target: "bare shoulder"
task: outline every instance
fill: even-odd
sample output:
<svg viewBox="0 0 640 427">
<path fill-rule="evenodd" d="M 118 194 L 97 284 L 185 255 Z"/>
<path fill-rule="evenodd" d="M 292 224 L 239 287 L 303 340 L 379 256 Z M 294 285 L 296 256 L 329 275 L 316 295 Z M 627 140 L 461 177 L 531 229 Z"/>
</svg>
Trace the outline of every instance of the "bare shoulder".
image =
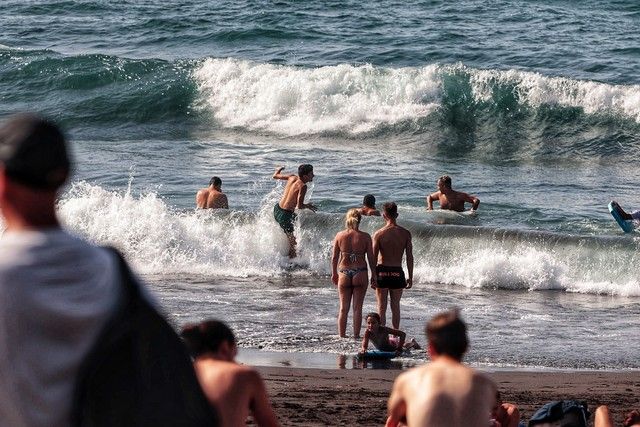
<svg viewBox="0 0 640 427">
<path fill-rule="evenodd" d="M 412 236 L 410 231 L 406 228 L 398 225 L 398 230 L 399 230 L 401 234 L 403 234 L 405 238 L 410 239 L 411 237 Z"/>
<path fill-rule="evenodd" d="M 496 390 L 496 386 L 494 382 L 490 377 L 483 373 L 472 369 L 473 368 L 468 368 L 473 371 L 472 375 L 473 381 L 478 385 L 482 387 L 485 387 Z"/>
<path fill-rule="evenodd" d="M 369 233 L 359 230 L 358 231 L 359 235 L 365 239 L 371 240 L 371 235 Z"/>
<path fill-rule="evenodd" d="M 262 383 L 262 378 L 258 371 L 251 367 L 243 365 L 237 365 L 238 369 L 237 368 L 236 378 L 244 384 L 247 385 L 254 386 Z"/>
<path fill-rule="evenodd" d="M 421 380 L 425 375 L 429 373 L 430 369 L 430 364 L 426 364 L 421 366 L 415 367 L 408 370 L 399 375 L 396 380 L 400 385 L 405 384 L 416 382 Z"/>
</svg>

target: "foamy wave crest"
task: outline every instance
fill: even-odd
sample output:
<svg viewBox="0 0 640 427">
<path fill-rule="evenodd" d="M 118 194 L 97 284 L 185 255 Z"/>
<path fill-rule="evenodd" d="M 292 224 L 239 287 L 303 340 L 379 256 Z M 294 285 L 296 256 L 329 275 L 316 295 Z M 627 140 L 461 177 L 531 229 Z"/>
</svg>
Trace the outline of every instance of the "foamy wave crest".
<svg viewBox="0 0 640 427">
<path fill-rule="evenodd" d="M 210 111 L 220 127 L 262 131 L 291 136 L 310 134 L 338 134 L 355 135 L 372 132 L 382 127 L 411 122 L 416 124 L 410 129 L 426 131 L 424 127 L 433 125 L 421 120 L 440 110 L 444 99 L 461 91 L 471 90 L 468 97 L 455 98 L 457 103 L 483 104 L 499 108 L 500 99 L 507 93 L 520 105 L 535 108 L 546 106 L 561 108 L 579 108 L 586 114 L 617 115 L 640 123 L 640 85 L 616 85 L 558 77 L 547 77 L 538 73 L 514 70 L 488 70 L 474 69 L 461 64 L 434 64 L 421 67 L 387 68 L 370 65 L 353 66 L 344 64 L 310 69 L 306 68 L 259 63 L 235 59 L 209 59 L 205 60 L 194 70 L 193 75 L 199 89 L 201 107 Z"/>
<path fill-rule="evenodd" d="M 223 127 L 239 127 L 288 135 L 313 134 L 331 132 L 358 134 L 370 131 L 381 125 L 391 125 L 408 120 L 427 116 L 439 106 L 441 86 L 437 74 L 437 66 L 395 69 L 376 67 L 369 65 L 358 66 L 344 65 L 321 67 L 312 69 L 256 63 L 233 59 L 206 59 L 194 73 L 206 107 L 212 111 L 215 118 Z"/>
<path fill-rule="evenodd" d="M 497 250 L 487 249 L 476 251 L 447 264 L 435 266 L 426 266 L 420 270 L 429 280 L 447 284 L 457 284 L 472 288 L 493 287 L 503 289 L 526 289 L 531 290 L 554 289 L 566 289 L 561 282 L 565 272 L 561 261 L 556 259 L 550 254 L 531 248 L 522 248 L 514 253 L 506 250 Z"/>
<path fill-rule="evenodd" d="M 414 243 L 416 263 L 415 274 L 418 282 L 439 283 L 464 286 L 470 288 L 491 288 L 535 291 L 548 289 L 563 290 L 570 292 L 628 296 L 640 296 L 640 284 L 635 271 L 638 259 L 638 241 L 627 239 L 570 236 L 553 233 L 485 228 L 480 227 L 436 226 L 417 226 L 422 238 Z"/>
<path fill-rule="evenodd" d="M 331 244 L 336 232 L 342 229 L 342 214 L 300 212 L 296 231 L 299 253 L 293 272 L 287 254 L 287 239 L 273 219 L 272 210 L 282 186 L 278 185 L 262 200 L 258 212 L 199 210 L 177 211 L 151 191 L 135 197 L 130 188 L 118 191 L 112 191 L 84 182 L 74 184 L 58 203 L 61 221 L 71 230 L 98 244 L 112 245 L 120 249 L 141 273 L 166 275 L 175 274 L 191 274 L 206 277 L 225 276 L 229 277 L 266 276 L 279 275 L 286 271 L 291 274 L 326 276 L 330 273 Z M 476 288 L 492 288 L 535 291 L 553 289 L 571 292 L 631 296 L 640 296 L 640 284 L 635 267 L 640 259 L 640 239 L 575 236 L 554 233 L 470 226 L 426 224 L 407 220 L 403 223 L 413 234 L 416 286 L 429 286 L 436 283 Z M 381 219 L 366 217 L 361 224 L 363 230 L 372 233 L 382 225 Z"/>
<path fill-rule="evenodd" d="M 575 80 L 561 77 L 547 77 L 537 73 L 513 70 L 504 71 L 492 70 L 476 70 L 459 65 L 451 68 L 451 72 L 463 72 L 468 74 L 475 100 L 486 102 L 492 99 L 497 86 L 510 86 L 520 103 L 536 108 L 544 105 L 553 106 L 580 108 L 587 114 L 599 114 L 620 115 L 640 123 L 640 85 L 613 85 L 590 81 Z"/>
<path fill-rule="evenodd" d="M 184 212 L 175 211 L 153 192 L 135 197 L 129 188 L 123 191 L 111 191 L 83 182 L 78 182 L 63 196 L 58 206 L 61 219 L 67 228 L 98 244 L 115 246 L 120 249 L 141 273 L 160 274 L 200 274 L 210 276 L 242 276 L 281 273 L 286 263 L 287 242 L 284 235 L 269 215 L 269 203 L 257 214 L 244 212 L 204 210 Z"/>
</svg>

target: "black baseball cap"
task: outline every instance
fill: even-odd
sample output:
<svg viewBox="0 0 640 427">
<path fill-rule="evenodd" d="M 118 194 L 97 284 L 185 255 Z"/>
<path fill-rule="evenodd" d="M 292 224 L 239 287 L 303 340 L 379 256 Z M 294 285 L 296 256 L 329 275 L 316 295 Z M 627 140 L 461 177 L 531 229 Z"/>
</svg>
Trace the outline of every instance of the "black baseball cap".
<svg viewBox="0 0 640 427">
<path fill-rule="evenodd" d="M 9 117 L 0 127 L 0 162 L 4 167 L 7 176 L 13 180 L 30 188 L 42 190 L 54 190 L 60 187 L 66 180 L 70 171 L 70 160 L 67 150 L 65 138 L 60 129 L 53 123 L 37 115 L 29 113 L 22 113 Z"/>
</svg>

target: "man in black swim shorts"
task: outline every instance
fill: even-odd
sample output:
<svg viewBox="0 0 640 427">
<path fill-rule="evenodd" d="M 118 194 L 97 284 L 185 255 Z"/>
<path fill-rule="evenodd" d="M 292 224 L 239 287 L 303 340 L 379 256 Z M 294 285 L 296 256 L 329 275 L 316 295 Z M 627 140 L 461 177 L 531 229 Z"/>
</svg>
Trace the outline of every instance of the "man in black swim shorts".
<svg viewBox="0 0 640 427">
<path fill-rule="evenodd" d="M 378 283 L 377 288 L 398 289 L 404 289 L 407 285 L 404 272 L 402 267 L 396 267 L 380 265 L 376 265 L 376 274 Z"/>
<path fill-rule="evenodd" d="M 373 237 L 373 243 L 374 257 L 377 261 L 376 271 L 377 281 L 376 293 L 378 309 L 382 325 L 386 325 L 386 318 L 387 300 L 390 295 L 390 305 L 392 313 L 392 324 L 394 329 L 400 329 L 400 301 L 403 290 L 412 287 L 413 271 L 413 260 L 411 234 L 408 230 L 398 225 L 396 221 L 398 215 L 396 203 L 384 203 L 382 215 L 386 222 L 385 226 L 376 232 Z M 402 267 L 403 257 L 405 253 L 408 273 L 407 280 Z"/>
</svg>

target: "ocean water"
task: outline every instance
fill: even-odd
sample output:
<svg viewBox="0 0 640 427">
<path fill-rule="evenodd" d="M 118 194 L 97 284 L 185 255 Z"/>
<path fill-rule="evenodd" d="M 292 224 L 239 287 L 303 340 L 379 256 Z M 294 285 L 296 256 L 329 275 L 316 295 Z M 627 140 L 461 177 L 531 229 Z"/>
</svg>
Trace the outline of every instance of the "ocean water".
<svg viewBox="0 0 640 427">
<path fill-rule="evenodd" d="M 337 294 L 329 279 L 330 246 L 348 208 L 359 205 L 365 193 L 374 193 L 379 202 L 397 201 L 401 223 L 414 233 L 415 286 L 402 297 L 402 328 L 424 344 L 424 321 L 440 310 L 459 305 L 469 325 L 472 345 L 467 361 L 487 368 L 639 369 L 637 335 L 640 325 L 639 234 L 623 234 L 608 212 L 606 203 L 615 198 L 628 210 L 640 209 L 640 35 L 640 6 L 634 1 L 377 2 L 197 1 L 154 2 L 52 1 L 24 2 L 11 0 L 0 3 L 0 116 L 35 109 L 62 124 L 72 141 L 77 170 L 59 201 L 60 218 L 69 229 L 97 243 L 119 247 L 150 286 L 176 326 L 210 317 L 225 319 L 237 333 L 241 347 L 255 359 L 276 354 L 354 354 L 360 343 L 336 336 Z M 311 197 L 319 213 L 301 212 L 298 230 L 301 268 L 291 270 L 286 255 L 286 240 L 270 213 L 283 188 L 270 177 L 277 165 L 292 173 L 300 163 L 313 163 L 316 175 Z M 482 202 L 476 217 L 425 209 L 425 199 L 442 173 L 452 175 L 454 188 L 477 195 Z M 221 177 L 232 208 L 226 212 L 195 211 L 194 195 L 214 175 Z M 380 218 L 364 218 L 362 228 L 371 233 L 382 225 Z M 369 290 L 364 311 L 375 309 L 375 295 Z M 416 353 L 406 363 L 422 360 Z"/>
</svg>

